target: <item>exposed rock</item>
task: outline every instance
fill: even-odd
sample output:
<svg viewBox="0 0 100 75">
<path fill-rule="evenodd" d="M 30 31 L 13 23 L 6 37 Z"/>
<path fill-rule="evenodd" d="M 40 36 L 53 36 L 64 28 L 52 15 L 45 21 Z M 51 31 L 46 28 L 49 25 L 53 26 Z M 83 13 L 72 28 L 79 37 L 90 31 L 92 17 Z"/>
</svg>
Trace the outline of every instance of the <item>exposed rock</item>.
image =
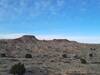
<svg viewBox="0 0 100 75">
<path fill-rule="evenodd" d="M 94 44 L 87 44 L 79 43 L 75 41 L 70 41 L 66 39 L 62 39 L 46 40 L 40 40 L 35 37 L 36 36 L 29 35 L 25 35 L 19 38 L 13 39 L 6 39 L 0 40 L 0 53 L 1 57 L 0 58 L 0 75 L 8 75 L 9 71 L 9 69 L 12 65 L 16 63 L 21 62 L 25 64 L 25 67 L 28 67 L 26 73 L 24 74 L 29 75 L 77 75 L 88 75 L 86 74 L 90 73 L 90 75 L 100 75 L 99 70 L 100 72 L 100 45 Z M 80 63 L 80 58 L 85 58 L 83 59 L 87 60 L 87 64 L 84 64 Z M 90 53 L 96 54 L 92 56 L 92 55 L 89 56 Z M 26 58 L 24 57 L 28 54 L 29 54 L 28 58 Z M 34 68 L 37 67 L 39 68 Z"/>
<path fill-rule="evenodd" d="M 0 46 L 0 50 L 6 51 L 5 52 L 9 55 L 7 56 L 20 57 L 24 57 L 26 53 L 39 52 L 37 53 L 41 52 L 45 52 L 44 53 L 52 51 L 50 52 L 55 51 L 63 52 L 61 51 L 74 52 L 79 52 L 79 50 L 80 48 L 78 43 L 72 42 L 68 40 L 64 39 L 60 39 L 48 40 L 42 41 L 44 40 L 38 40 L 35 36 L 29 35 L 25 35 L 19 38 L 7 40 L 0 40 L 0 44 L 3 44 L 1 45 Z"/>
<path fill-rule="evenodd" d="M 35 36 L 29 35 L 25 35 L 19 38 L 13 40 L 15 41 L 27 43 L 30 42 L 38 41 L 38 40 Z"/>
</svg>

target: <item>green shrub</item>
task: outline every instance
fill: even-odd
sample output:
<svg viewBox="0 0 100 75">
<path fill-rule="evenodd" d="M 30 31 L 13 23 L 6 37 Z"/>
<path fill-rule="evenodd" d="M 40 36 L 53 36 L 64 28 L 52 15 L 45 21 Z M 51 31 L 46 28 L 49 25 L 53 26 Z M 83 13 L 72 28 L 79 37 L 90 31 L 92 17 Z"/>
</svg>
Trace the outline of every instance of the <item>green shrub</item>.
<svg viewBox="0 0 100 75">
<path fill-rule="evenodd" d="M 67 55 L 65 54 L 62 55 L 63 58 L 67 58 Z"/>
<path fill-rule="evenodd" d="M 7 54 L 3 53 L 2 52 L 1 57 L 6 57 L 6 55 Z"/>
<path fill-rule="evenodd" d="M 10 70 L 10 73 L 16 75 L 24 75 L 24 74 L 26 70 L 24 64 L 19 63 L 14 65 L 13 65 Z"/>
<path fill-rule="evenodd" d="M 32 55 L 31 54 L 27 54 L 26 53 L 25 58 L 32 58 Z"/>
<path fill-rule="evenodd" d="M 89 54 L 89 57 L 93 57 L 93 54 Z"/>
<path fill-rule="evenodd" d="M 85 59 L 81 58 L 80 60 L 82 64 L 86 64 L 87 62 Z"/>
<path fill-rule="evenodd" d="M 73 57 L 76 59 L 80 59 L 80 56 L 76 55 Z"/>
</svg>

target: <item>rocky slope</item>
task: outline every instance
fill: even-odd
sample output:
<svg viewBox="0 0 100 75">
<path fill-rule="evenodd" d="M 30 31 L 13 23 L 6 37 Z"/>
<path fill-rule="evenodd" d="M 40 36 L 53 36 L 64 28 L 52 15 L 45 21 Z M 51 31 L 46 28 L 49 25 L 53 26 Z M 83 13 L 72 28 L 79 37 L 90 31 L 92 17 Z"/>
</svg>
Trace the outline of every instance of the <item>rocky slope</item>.
<svg viewBox="0 0 100 75">
<path fill-rule="evenodd" d="M 16 39 L 2 40 L 0 40 L 0 53 L 7 53 L 5 54 L 9 57 L 24 57 L 24 55 L 22 54 L 29 53 L 33 53 L 38 52 L 36 53 L 43 52 L 45 52 L 43 53 L 53 51 L 57 51 L 64 52 L 62 51 L 69 52 L 79 52 L 80 48 L 81 47 L 79 43 L 71 41 L 65 39 L 61 39 L 47 40 L 39 40 L 34 36 L 29 35 L 25 35 L 21 37 Z"/>
<path fill-rule="evenodd" d="M 27 73 L 26 71 L 25 75 L 100 75 L 99 71 L 100 69 L 100 45 L 98 44 L 84 44 L 73 41 L 70 41 L 66 39 L 62 39 L 46 40 L 40 40 L 35 37 L 36 36 L 29 35 L 25 35 L 19 38 L 13 39 L 0 40 L 0 75 L 10 75 L 9 73 L 9 69 L 10 69 L 12 65 L 19 62 L 24 63 L 27 69 Z M 26 55 L 28 54 L 32 55 L 32 58 L 26 58 Z M 86 64 L 83 64 L 80 59 L 82 59 L 86 60 Z M 31 73 L 31 74 L 28 73 L 32 72 Z"/>
</svg>

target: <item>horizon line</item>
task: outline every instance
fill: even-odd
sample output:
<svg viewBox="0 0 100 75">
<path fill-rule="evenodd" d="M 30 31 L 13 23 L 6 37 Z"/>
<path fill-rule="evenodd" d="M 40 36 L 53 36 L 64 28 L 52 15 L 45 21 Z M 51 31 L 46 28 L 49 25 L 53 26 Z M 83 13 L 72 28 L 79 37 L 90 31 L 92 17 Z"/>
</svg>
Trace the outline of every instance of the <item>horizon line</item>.
<svg viewBox="0 0 100 75">
<path fill-rule="evenodd" d="M 42 40 L 47 40 L 60 39 L 66 39 L 72 41 L 76 41 L 80 43 L 85 43 L 96 44 L 100 44 L 100 36 L 73 36 L 59 35 L 40 35 L 34 34 L 36 35 L 31 34 L 27 34 L 21 33 L 19 34 L 0 34 L 0 39 L 13 39 L 21 37 L 24 35 L 32 35 L 36 37 L 37 39 Z"/>
</svg>

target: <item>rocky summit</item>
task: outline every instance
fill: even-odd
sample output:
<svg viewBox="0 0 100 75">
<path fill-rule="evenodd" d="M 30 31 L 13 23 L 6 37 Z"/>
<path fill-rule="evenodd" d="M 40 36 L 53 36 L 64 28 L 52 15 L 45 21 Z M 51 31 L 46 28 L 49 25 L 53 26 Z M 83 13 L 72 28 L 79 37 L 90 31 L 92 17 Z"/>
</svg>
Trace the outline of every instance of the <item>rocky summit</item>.
<svg viewBox="0 0 100 75">
<path fill-rule="evenodd" d="M 71 41 L 66 39 L 62 39 L 44 40 L 40 40 L 35 37 L 36 36 L 30 35 L 24 35 L 24 36 L 14 39 L 6 39 L 0 40 L 0 75 L 12 75 L 9 71 L 12 66 L 13 65 L 20 62 L 24 64 L 26 69 L 25 75 L 100 75 L 100 44 L 88 44 L 80 43 L 75 41 Z"/>
</svg>

